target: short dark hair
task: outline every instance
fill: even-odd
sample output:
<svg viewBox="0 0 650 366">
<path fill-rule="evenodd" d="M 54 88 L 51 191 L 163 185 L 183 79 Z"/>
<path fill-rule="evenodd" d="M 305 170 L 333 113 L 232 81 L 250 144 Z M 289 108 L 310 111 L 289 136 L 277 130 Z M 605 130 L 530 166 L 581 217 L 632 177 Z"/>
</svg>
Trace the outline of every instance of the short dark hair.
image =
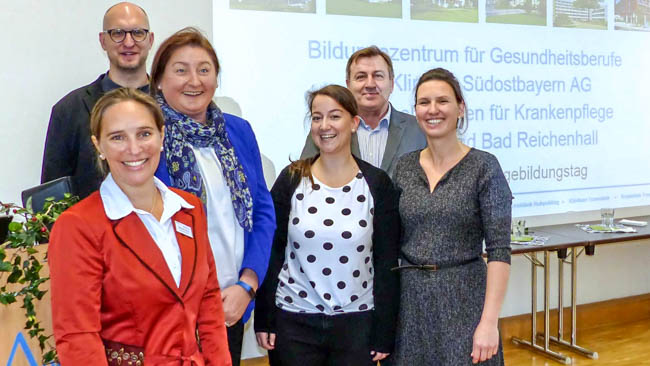
<svg viewBox="0 0 650 366">
<path fill-rule="evenodd" d="M 436 68 L 427 71 L 420 77 L 416 85 L 414 99 L 416 105 L 417 103 L 417 94 L 421 85 L 426 82 L 436 80 L 445 82 L 451 87 L 454 92 L 457 104 L 463 104 L 465 108 L 465 113 L 467 110 L 467 104 L 464 98 L 459 82 L 453 73 L 446 69 L 442 68 Z M 462 133 L 467 130 L 467 119 L 463 115 L 458 122 L 457 129 Z"/>
<path fill-rule="evenodd" d="M 348 60 L 346 67 L 346 80 L 350 80 L 350 71 L 352 64 L 356 63 L 360 58 L 367 58 L 376 56 L 380 56 L 387 63 L 389 73 L 389 77 L 391 80 L 394 79 L 394 71 L 391 58 L 377 46 L 374 45 L 358 50 L 352 54 Z"/>
<path fill-rule="evenodd" d="M 214 63 L 216 76 L 218 77 L 220 69 L 219 61 L 214 49 L 206 37 L 197 29 L 193 27 L 186 27 L 173 34 L 162 43 L 157 51 L 152 64 L 150 86 L 150 95 L 155 96 L 159 93 L 158 86 L 164 73 L 165 68 L 170 59 L 172 54 L 178 49 L 185 46 L 190 46 L 202 48 L 206 51 Z"/>
</svg>

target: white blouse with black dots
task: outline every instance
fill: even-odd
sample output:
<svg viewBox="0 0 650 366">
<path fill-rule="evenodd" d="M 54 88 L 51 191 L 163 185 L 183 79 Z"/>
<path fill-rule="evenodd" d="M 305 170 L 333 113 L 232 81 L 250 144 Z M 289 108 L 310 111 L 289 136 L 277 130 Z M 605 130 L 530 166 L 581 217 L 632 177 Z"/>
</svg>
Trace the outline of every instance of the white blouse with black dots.
<svg viewBox="0 0 650 366">
<path fill-rule="evenodd" d="M 285 254 L 285 261 L 279 275 L 279 282 L 276 294 L 276 305 L 283 310 L 299 313 L 321 313 L 330 315 L 371 310 L 374 306 L 373 298 L 372 221 L 374 202 L 367 183 L 360 171 L 346 186 L 335 188 L 331 188 L 314 178 L 314 185 L 305 177 L 299 185 L 292 196 L 288 232 L 288 241 Z"/>
</svg>

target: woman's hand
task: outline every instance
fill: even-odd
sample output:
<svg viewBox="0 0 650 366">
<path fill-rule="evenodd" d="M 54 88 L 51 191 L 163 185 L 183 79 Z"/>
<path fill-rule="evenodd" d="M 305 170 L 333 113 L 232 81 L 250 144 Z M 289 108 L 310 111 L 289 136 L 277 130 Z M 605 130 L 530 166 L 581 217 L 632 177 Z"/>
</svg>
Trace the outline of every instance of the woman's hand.
<svg viewBox="0 0 650 366">
<path fill-rule="evenodd" d="M 248 305 L 252 299 L 250 295 L 242 286 L 235 284 L 221 291 L 226 326 L 229 327 L 233 325 L 241 319 Z M 242 274 L 239 280 L 244 282 L 257 291 L 258 286 L 258 278 L 254 271 L 248 268 L 242 269 Z"/>
<path fill-rule="evenodd" d="M 489 359 L 493 356 L 497 354 L 499 343 L 499 332 L 496 324 L 490 324 L 480 321 L 476 329 L 473 338 L 472 362 L 475 364 Z"/>
<path fill-rule="evenodd" d="M 261 332 L 257 332 L 256 335 L 257 342 L 259 346 L 267 350 L 273 350 L 275 347 L 275 342 L 276 334 L 274 333 Z"/>
<path fill-rule="evenodd" d="M 506 291 L 510 268 L 510 264 L 505 262 L 492 261 L 487 264 L 487 275 L 486 292 L 482 315 L 473 337 L 473 349 L 471 355 L 474 364 L 489 359 L 497 353 L 499 344 L 498 318 L 502 302 Z"/>
<path fill-rule="evenodd" d="M 372 361 L 375 362 L 379 361 L 384 359 L 390 355 L 390 353 L 385 353 L 377 352 L 373 350 L 370 353 L 373 358 Z"/>
<path fill-rule="evenodd" d="M 247 307 L 251 300 L 250 296 L 244 288 L 238 285 L 233 285 L 221 291 L 222 300 L 226 326 L 231 326 L 241 319 Z"/>
</svg>

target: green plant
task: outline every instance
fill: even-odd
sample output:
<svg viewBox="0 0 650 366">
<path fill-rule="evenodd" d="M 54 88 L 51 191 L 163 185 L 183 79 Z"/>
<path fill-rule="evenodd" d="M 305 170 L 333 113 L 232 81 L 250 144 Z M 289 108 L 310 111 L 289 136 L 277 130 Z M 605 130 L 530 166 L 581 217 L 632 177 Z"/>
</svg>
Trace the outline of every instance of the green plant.
<svg viewBox="0 0 650 366">
<path fill-rule="evenodd" d="M 7 239 L 0 246 L 0 304 L 7 305 L 14 303 L 22 299 L 26 322 L 24 328 L 32 338 L 36 338 L 43 353 L 43 363 L 47 364 L 56 360 L 56 350 L 49 341 L 53 335 L 46 335 L 37 316 L 34 306 L 34 302 L 42 299 L 46 292 L 40 289 L 41 285 L 49 280 L 49 277 L 41 277 L 40 273 L 43 265 L 37 257 L 36 245 L 48 242 L 51 227 L 61 213 L 78 201 L 78 197 L 67 194 L 63 199 L 56 201 L 52 198 L 47 199 L 42 211 L 34 213 L 31 208 L 31 201 L 27 201 L 26 208 L 21 207 L 11 203 L 7 204 L 0 202 L 0 213 L 21 217 L 21 221 L 14 221 L 9 224 Z M 15 249 L 8 253 L 7 249 Z"/>
</svg>

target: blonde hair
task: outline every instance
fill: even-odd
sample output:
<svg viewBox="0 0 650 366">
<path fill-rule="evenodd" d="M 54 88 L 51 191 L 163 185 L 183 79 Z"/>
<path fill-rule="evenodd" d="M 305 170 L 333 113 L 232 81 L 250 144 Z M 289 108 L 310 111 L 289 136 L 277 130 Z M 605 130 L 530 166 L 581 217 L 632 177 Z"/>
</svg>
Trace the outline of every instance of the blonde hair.
<svg viewBox="0 0 650 366">
<path fill-rule="evenodd" d="M 96 103 L 91 111 L 90 124 L 91 136 L 94 136 L 97 141 L 100 141 L 103 118 L 106 110 L 110 107 L 119 103 L 127 101 L 132 101 L 138 103 L 146 108 L 151 114 L 154 119 L 157 129 L 162 132 L 164 124 L 164 117 L 156 101 L 150 96 L 136 89 L 130 88 L 118 88 L 103 95 Z M 100 153 L 96 150 L 97 167 L 102 176 L 106 176 L 110 170 L 106 161 L 99 158 Z"/>
</svg>

